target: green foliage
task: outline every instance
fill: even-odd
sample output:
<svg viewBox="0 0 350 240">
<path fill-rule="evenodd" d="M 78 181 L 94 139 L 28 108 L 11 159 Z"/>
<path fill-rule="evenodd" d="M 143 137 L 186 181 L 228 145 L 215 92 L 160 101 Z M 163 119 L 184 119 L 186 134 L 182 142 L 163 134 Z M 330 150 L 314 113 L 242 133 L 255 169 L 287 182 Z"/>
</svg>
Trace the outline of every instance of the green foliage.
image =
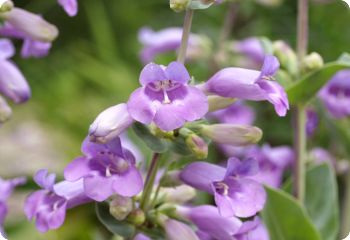
<svg viewBox="0 0 350 240">
<path fill-rule="evenodd" d="M 282 191 L 266 187 L 268 197 L 267 202 L 263 211 L 262 212 L 262 216 L 265 223 L 268 228 L 271 240 L 321 240 L 320 236 L 305 210 L 296 200 L 286 193 Z"/>
</svg>

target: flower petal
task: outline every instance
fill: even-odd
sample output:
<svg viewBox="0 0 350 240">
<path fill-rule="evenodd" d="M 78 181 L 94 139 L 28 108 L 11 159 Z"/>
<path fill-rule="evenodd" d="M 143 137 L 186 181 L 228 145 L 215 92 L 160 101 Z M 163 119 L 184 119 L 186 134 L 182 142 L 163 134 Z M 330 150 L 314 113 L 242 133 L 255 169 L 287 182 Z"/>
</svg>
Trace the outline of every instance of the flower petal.
<svg viewBox="0 0 350 240">
<path fill-rule="evenodd" d="M 165 73 L 161 66 L 154 63 L 149 63 L 143 68 L 140 74 L 139 80 L 141 85 L 145 87 L 147 84 L 158 81 L 167 80 L 166 74 Z"/>
<path fill-rule="evenodd" d="M 199 119 L 203 117 L 208 111 L 209 106 L 207 98 L 203 92 L 196 88 L 191 86 L 187 86 L 187 94 L 185 98 L 183 99 L 181 103 L 183 115 L 184 119 L 188 121 L 194 121 Z"/>
<path fill-rule="evenodd" d="M 84 179 L 84 186 L 86 195 L 92 199 L 96 201 L 100 202 L 104 201 L 114 193 L 113 187 L 112 187 L 114 179 L 113 177 L 109 177 L 109 178 L 97 175 L 85 178 Z"/>
<path fill-rule="evenodd" d="M 15 53 L 15 49 L 11 41 L 7 39 L 0 39 L 0 60 L 8 59 L 12 57 Z"/>
<path fill-rule="evenodd" d="M 183 126 L 185 122 L 184 116 L 182 111 L 182 107 L 177 106 L 174 101 L 173 103 L 160 105 L 154 117 L 154 121 L 157 126 L 161 129 L 165 131 L 170 131 Z"/>
<path fill-rule="evenodd" d="M 72 17 L 77 15 L 78 11 L 78 4 L 77 0 L 58 0 L 58 2 L 64 9 L 67 14 Z"/>
<path fill-rule="evenodd" d="M 127 108 L 129 113 L 133 119 L 140 122 L 144 124 L 150 124 L 152 121 L 156 113 L 156 109 L 153 105 L 152 102 L 145 93 L 145 91 L 143 88 L 139 88 L 134 91 L 131 95 L 127 103 Z"/>
<path fill-rule="evenodd" d="M 179 62 L 171 62 L 167 67 L 165 71 L 165 72 L 167 79 L 168 79 L 175 82 L 184 84 L 188 82 L 191 78 L 187 70 L 183 64 Z"/>
<path fill-rule="evenodd" d="M 113 187 L 114 191 L 120 195 L 127 197 L 131 197 L 136 195 L 142 191 L 143 187 L 143 180 L 141 175 L 139 171 L 133 166 L 131 166 L 128 171 L 125 174 L 121 175 L 115 175 L 113 178 Z"/>
<path fill-rule="evenodd" d="M 47 190 L 51 190 L 52 189 L 55 182 L 56 176 L 54 173 L 48 174 L 48 170 L 47 169 L 43 169 L 38 171 L 37 172 L 34 177 L 34 181 L 41 187 Z"/>
<path fill-rule="evenodd" d="M 64 170 L 64 178 L 68 181 L 75 181 L 83 177 L 90 175 L 92 169 L 89 168 L 89 159 L 84 156 L 82 156 L 75 159 L 70 163 L 67 166 Z"/>
</svg>

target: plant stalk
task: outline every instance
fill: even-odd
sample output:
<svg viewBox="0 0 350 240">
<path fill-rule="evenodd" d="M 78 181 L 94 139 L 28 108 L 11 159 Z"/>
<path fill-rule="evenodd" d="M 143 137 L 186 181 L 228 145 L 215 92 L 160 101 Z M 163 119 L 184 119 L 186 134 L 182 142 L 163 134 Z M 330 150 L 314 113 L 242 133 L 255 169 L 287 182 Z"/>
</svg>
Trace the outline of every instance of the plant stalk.
<svg viewBox="0 0 350 240">
<path fill-rule="evenodd" d="M 178 56 L 177 61 L 183 63 L 184 65 L 186 58 L 186 54 L 188 46 L 188 44 L 191 28 L 193 16 L 194 11 L 192 10 L 187 10 L 186 13 L 184 21 L 182 37 L 181 44 Z"/>
</svg>

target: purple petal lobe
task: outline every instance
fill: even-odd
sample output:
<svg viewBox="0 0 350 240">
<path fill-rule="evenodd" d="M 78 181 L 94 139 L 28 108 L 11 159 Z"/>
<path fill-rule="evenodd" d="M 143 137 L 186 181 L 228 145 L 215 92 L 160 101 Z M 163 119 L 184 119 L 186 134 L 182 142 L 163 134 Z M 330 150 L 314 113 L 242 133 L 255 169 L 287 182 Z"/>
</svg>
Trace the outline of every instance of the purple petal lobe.
<svg viewBox="0 0 350 240">
<path fill-rule="evenodd" d="M 145 93 L 143 88 L 139 88 L 132 93 L 127 103 L 128 112 L 134 120 L 138 121 L 145 124 L 150 124 L 152 121 L 156 113 L 156 109 L 152 102 Z"/>
<path fill-rule="evenodd" d="M 165 71 L 165 72 L 167 79 L 172 81 L 184 84 L 188 82 L 190 79 L 191 78 L 187 70 L 183 64 L 179 62 L 171 62 L 167 67 Z"/>
<path fill-rule="evenodd" d="M 91 170 L 89 167 L 89 160 L 84 156 L 74 159 L 71 163 L 70 162 L 64 170 L 64 176 L 66 180 L 71 181 L 75 181 L 90 174 Z"/>
<path fill-rule="evenodd" d="M 164 71 L 161 67 L 161 66 L 154 63 L 148 63 L 143 69 L 140 74 L 140 76 L 139 80 L 142 86 L 146 86 L 148 84 L 153 82 L 167 80 L 167 77 Z"/>
<path fill-rule="evenodd" d="M 41 187 L 47 190 L 52 190 L 53 186 L 55 182 L 56 176 L 54 173 L 50 174 L 48 174 L 48 170 L 46 169 L 42 169 L 37 172 L 34 177 L 34 181 Z"/>
<path fill-rule="evenodd" d="M 114 191 L 120 195 L 128 197 L 134 196 L 141 192 L 143 188 L 143 181 L 142 177 L 140 173 L 136 168 L 132 166 L 127 172 L 121 175 L 116 175 L 114 178 L 113 183 L 113 187 Z"/>
<path fill-rule="evenodd" d="M 78 4 L 77 0 L 58 0 L 58 2 L 64 9 L 68 15 L 72 17 L 76 15 L 77 15 L 78 11 Z"/>
<path fill-rule="evenodd" d="M 96 201 L 100 202 L 104 201 L 114 193 L 113 186 L 112 188 L 114 179 L 113 177 L 105 177 L 97 175 L 90 177 L 84 178 L 84 182 L 85 192 L 88 197 Z"/>
<path fill-rule="evenodd" d="M 0 60 L 8 59 L 12 57 L 15 53 L 15 49 L 11 41 L 7 39 L 0 39 Z"/>
</svg>

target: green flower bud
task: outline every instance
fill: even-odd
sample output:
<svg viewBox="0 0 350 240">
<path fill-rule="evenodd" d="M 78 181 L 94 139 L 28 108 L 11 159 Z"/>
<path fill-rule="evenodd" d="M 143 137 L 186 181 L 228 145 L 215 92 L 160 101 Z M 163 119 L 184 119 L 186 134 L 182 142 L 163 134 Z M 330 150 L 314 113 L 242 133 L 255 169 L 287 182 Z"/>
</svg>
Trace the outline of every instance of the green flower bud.
<svg viewBox="0 0 350 240">
<path fill-rule="evenodd" d="M 181 185 L 174 188 L 162 188 L 161 191 L 161 196 L 164 196 L 164 202 L 169 203 L 183 204 L 195 198 L 196 194 L 196 193 L 195 189 L 189 186 L 185 185 Z"/>
<path fill-rule="evenodd" d="M 259 128 L 252 126 L 247 125 L 229 124 L 215 124 L 211 125 L 202 125 L 200 131 L 204 136 L 209 138 L 215 142 L 222 144 L 227 144 L 235 146 L 244 146 L 256 143 L 260 140 L 262 136 L 262 132 Z"/>
<path fill-rule="evenodd" d="M 131 198 L 117 195 L 115 196 L 114 196 L 112 201 L 109 203 L 110 207 L 110 209 L 109 210 L 111 215 L 115 218 L 120 221 L 124 220 L 129 214 L 132 211 L 133 207 L 133 203 Z"/>
<path fill-rule="evenodd" d="M 145 213 L 140 209 L 135 209 L 128 215 L 127 220 L 127 221 L 131 223 L 136 226 L 140 226 L 141 225 L 145 222 L 146 218 Z"/>
<path fill-rule="evenodd" d="M 170 8 L 176 12 L 180 12 L 186 10 L 191 2 L 191 0 L 170 0 Z"/>
<path fill-rule="evenodd" d="M 208 95 L 209 111 L 210 112 L 226 108 L 233 104 L 236 100 L 237 99 L 231 98 L 227 98 L 215 95 L 210 95 L 209 97 Z"/>
<path fill-rule="evenodd" d="M 298 64 L 297 57 L 295 53 L 291 47 L 283 41 L 275 41 L 273 44 L 273 53 L 279 60 L 281 64 L 281 67 L 287 70 L 287 72 L 291 74 L 291 75 L 295 75 L 298 71 Z"/>
<path fill-rule="evenodd" d="M 201 159 L 207 158 L 208 154 L 208 146 L 207 144 L 202 138 L 195 134 L 190 134 L 185 140 L 186 144 L 191 151 L 196 157 L 196 158 Z"/>
<path fill-rule="evenodd" d="M 8 12 L 9 11 L 13 9 L 14 5 L 12 1 L 10 0 L 0 0 L 0 13 Z"/>
<path fill-rule="evenodd" d="M 321 55 L 315 52 L 312 52 L 312 53 L 306 56 L 303 61 L 302 66 L 302 71 L 305 73 L 312 71 L 317 70 L 323 67 L 324 63 L 323 58 L 320 56 Z"/>
</svg>

